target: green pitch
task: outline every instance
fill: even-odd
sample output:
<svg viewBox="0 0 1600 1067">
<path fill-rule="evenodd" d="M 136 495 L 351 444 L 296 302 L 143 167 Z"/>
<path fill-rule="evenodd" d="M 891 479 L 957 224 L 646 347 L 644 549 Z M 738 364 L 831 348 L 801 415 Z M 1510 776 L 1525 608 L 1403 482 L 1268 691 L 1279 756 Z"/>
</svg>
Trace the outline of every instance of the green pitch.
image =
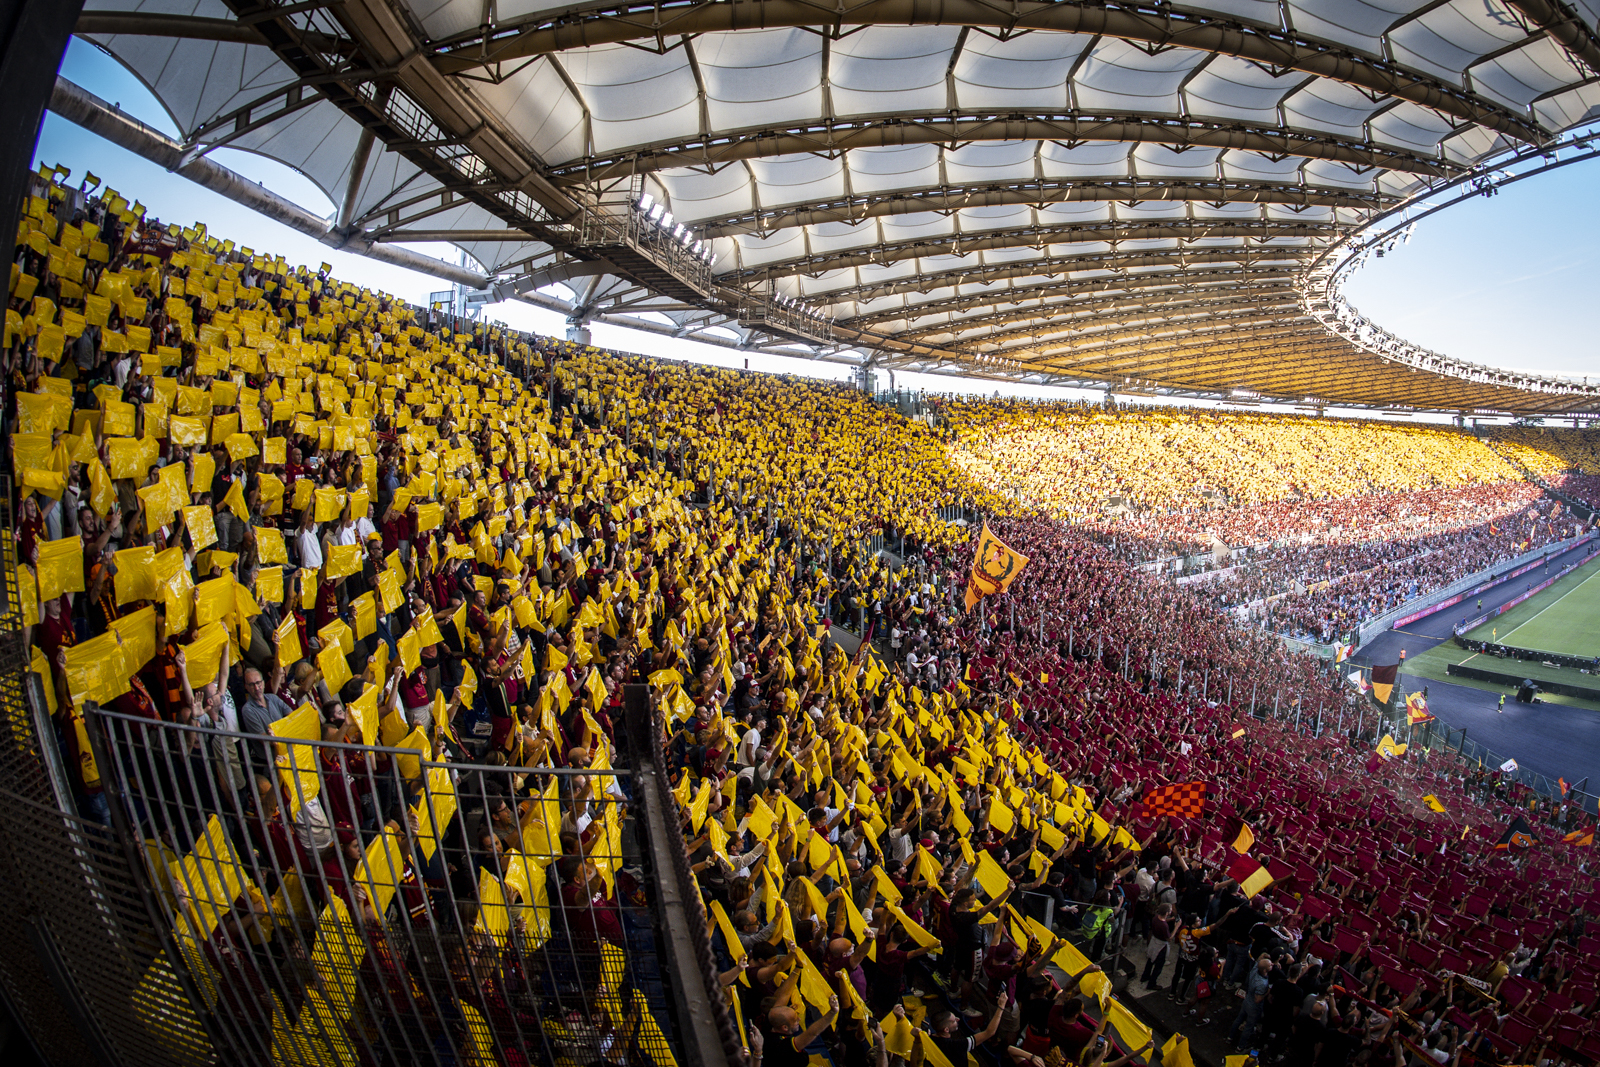
<svg viewBox="0 0 1600 1067">
<path fill-rule="evenodd" d="M 1596 559 L 1541 593 L 1471 631 L 1469 636 L 1478 640 L 1491 640 L 1515 647 L 1587 657 L 1600 655 L 1600 559 Z"/>
</svg>

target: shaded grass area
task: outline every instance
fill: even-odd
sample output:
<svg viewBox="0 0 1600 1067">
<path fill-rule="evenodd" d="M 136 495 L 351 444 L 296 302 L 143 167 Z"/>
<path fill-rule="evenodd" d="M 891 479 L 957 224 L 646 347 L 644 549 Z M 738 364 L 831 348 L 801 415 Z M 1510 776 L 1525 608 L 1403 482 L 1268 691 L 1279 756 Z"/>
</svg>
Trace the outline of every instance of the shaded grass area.
<svg viewBox="0 0 1600 1067">
<path fill-rule="evenodd" d="M 1481 655 L 1461 648 L 1452 641 L 1446 641 L 1429 650 L 1407 658 L 1403 670 L 1406 674 L 1498 694 L 1514 694 L 1514 687 L 1446 674 L 1448 664 L 1467 664 L 1531 679 L 1537 683 L 1561 681 L 1582 685 L 1591 684 L 1600 689 L 1600 675 L 1586 675 L 1572 669 L 1548 668 L 1536 663 Z M 1540 696 L 1545 702 L 1600 711 L 1600 702 L 1541 691 Z"/>
</svg>

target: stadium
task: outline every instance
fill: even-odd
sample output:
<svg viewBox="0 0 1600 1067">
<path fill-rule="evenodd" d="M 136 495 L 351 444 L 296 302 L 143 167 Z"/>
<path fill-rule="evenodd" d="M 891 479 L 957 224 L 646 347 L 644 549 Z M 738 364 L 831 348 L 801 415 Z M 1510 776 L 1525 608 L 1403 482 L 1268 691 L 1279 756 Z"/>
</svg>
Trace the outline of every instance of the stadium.
<svg viewBox="0 0 1600 1067">
<path fill-rule="evenodd" d="M 1600 1064 L 1600 898 L 1594 853 L 1600 757 L 1600 379 L 1478 363 L 1415 344 L 1350 302 L 1352 280 L 1433 217 L 1600 155 L 1600 10 L 1585 0 L 1218 0 L 1214 3 L 614 0 L 0 0 L 0 209 L 18 225 L 4 306 L 7 565 L 0 569 L 0 895 L 0 1046 L 10 1064 L 568 1067 L 1384 1067 Z M 44 157 L 54 129 L 123 161 L 102 175 Z M 72 78 L 89 56 L 139 91 L 135 107 Z M 184 196 L 228 206 L 232 229 L 185 214 Z M 422 300 L 359 279 L 425 279 Z"/>
</svg>

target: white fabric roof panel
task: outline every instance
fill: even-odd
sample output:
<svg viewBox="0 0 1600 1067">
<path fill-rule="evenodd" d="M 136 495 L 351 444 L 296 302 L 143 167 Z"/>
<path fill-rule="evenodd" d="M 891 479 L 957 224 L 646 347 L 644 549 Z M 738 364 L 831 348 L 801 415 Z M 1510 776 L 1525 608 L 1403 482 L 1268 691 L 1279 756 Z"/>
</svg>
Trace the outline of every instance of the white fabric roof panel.
<svg viewBox="0 0 1600 1067">
<path fill-rule="evenodd" d="M 944 71 L 960 29 L 952 27 L 868 27 L 833 43 L 829 73 L 834 113 L 841 116 L 892 114 L 898 112 L 943 110 L 947 105 Z"/>
<path fill-rule="evenodd" d="M 1019 263 L 1041 259 L 1039 251 L 1034 247 L 1021 246 L 1012 248 L 988 249 L 982 254 L 984 263 L 988 265 L 1001 265 Z"/>
<path fill-rule="evenodd" d="M 804 230 L 787 229 L 771 235 L 742 234 L 735 238 L 739 251 L 739 263 L 746 268 L 754 268 L 781 261 L 808 255 Z"/>
<path fill-rule="evenodd" d="M 1600 85 L 1590 84 L 1566 90 L 1534 105 L 1535 114 L 1544 125 L 1553 129 L 1564 130 L 1584 122 L 1600 118 Z"/>
<path fill-rule="evenodd" d="M 1038 221 L 1040 225 L 1046 226 L 1080 224 L 1111 221 L 1112 217 L 1112 205 L 1105 201 L 1069 201 L 1044 205 L 1038 209 Z"/>
<path fill-rule="evenodd" d="M 882 240 L 877 221 L 869 220 L 859 223 L 825 223 L 807 227 L 809 249 L 816 254 L 870 247 L 877 244 Z"/>
<path fill-rule="evenodd" d="M 1290 126 L 1357 139 L 1362 138 L 1364 125 L 1381 105 L 1374 102 L 1370 96 L 1356 86 L 1316 79 L 1287 97 L 1283 105 Z"/>
<path fill-rule="evenodd" d="M 1188 217 L 1190 206 L 1187 202 L 1171 201 L 1143 201 L 1132 204 L 1117 202 L 1111 205 L 1114 218 L 1118 221 L 1134 223 L 1144 223 L 1183 219 Z M 1242 205 L 1253 214 L 1256 209 L 1251 205 Z"/>
<path fill-rule="evenodd" d="M 1526 36 L 1510 12 L 1501 5 L 1474 0 L 1453 0 L 1453 2 L 1427 12 L 1392 31 L 1388 37 L 1394 60 L 1410 68 L 1423 71 L 1457 85 L 1463 84 L 1462 71 L 1480 57 Z"/>
<path fill-rule="evenodd" d="M 700 127 L 697 84 L 688 58 L 681 48 L 659 56 L 623 45 L 574 50 L 559 57 L 563 68 L 582 93 L 590 114 L 596 151 L 605 152 L 664 139 L 686 139 L 695 135 Z"/>
<path fill-rule="evenodd" d="M 1451 124 L 1436 112 L 1407 101 L 1402 101 L 1370 119 L 1370 126 L 1375 142 L 1430 155 L 1435 153 L 1441 140 L 1450 133 Z"/>
<path fill-rule="evenodd" d="M 1139 144 L 1132 149 L 1131 172 L 1142 178 L 1169 177 L 1192 179 L 1214 179 L 1217 175 L 1217 161 L 1223 150 L 1203 147 L 1188 148 L 1180 152 L 1160 144 Z"/>
<path fill-rule="evenodd" d="M 1556 90 L 1574 80 L 1573 64 L 1565 50 L 1549 38 L 1544 38 L 1474 67 L 1472 72 L 1475 87 L 1486 95 L 1521 109 L 1532 103 L 1537 97 Z"/>
<path fill-rule="evenodd" d="M 888 217 L 880 220 L 884 242 L 896 242 L 949 236 L 957 233 L 954 216 L 925 212 L 908 215 Z"/>
<path fill-rule="evenodd" d="M 1032 225 L 1034 221 L 1034 209 L 1025 205 L 1003 205 L 999 206 L 966 208 L 958 213 L 960 231 L 965 234 L 989 232 Z"/>
<path fill-rule="evenodd" d="M 297 80 L 268 47 L 187 39 L 179 40 L 143 35 L 93 35 L 88 38 L 114 55 L 160 100 L 181 133 L 186 137 L 205 123 L 293 83 Z"/>
<path fill-rule="evenodd" d="M 333 103 L 324 100 L 230 141 L 228 147 L 257 153 L 284 163 L 305 175 L 336 205 L 342 201 L 356 144 L 361 128 Z"/>
<path fill-rule="evenodd" d="M 847 154 L 851 189 L 857 193 L 885 192 L 897 189 L 935 186 L 941 184 L 939 170 L 940 150 L 937 145 L 919 144 L 856 149 Z"/>
<path fill-rule="evenodd" d="M 720 130 L 777 125 L 806 119 L 822 113 L 822 38 L 801 29 L 776 29 L 738 33 L 709 34 L 695 39 L 689 46 L 694 50 L 706 88 L 708 118 L 712 127 Z"/>
<path fill-rule="evenodd" d="M 1189 112 L 1197 116 L 1236 121 L 1246 121 L 1271 125 L 1276 123 L 1276 108 L 1285 96 L 1307 80 L 1307 76 L 1297 72 L 1276 75 L 1259 65 L 1232 56 L 1218 55 L 1212 57 L 1190 80 L 1184 88 L 1184 96 Z"/>
<path fill-rule="evenodd" d="M 471 83 L 470 90 L 505 119 L 507 125 L 547 164 L 558 164 L 583 157 L 587 152 L 584 102 L 572 93 L 557 67 L 558 59 L 542 58 L 524 66 L 499 83 Z"/>
<path fill-rule="evenodd" d="M 1294 0 L 1287 6 L 1290 23 L 1298 33 L 1315 39 L 1348 46 L 1371 55 L 1381 55 L 1381 38 L 1388 29 L 1403 17 L 1426 6 L 1428 0 Z"/>
<path fill-rule="evenodd" d="M 1040 143 L 1035 141 L 1008 141 L 970 144 L 943 153 L 944 172 L 948 181 L 954 185 L 1031 180 L 1036 177 L 1035 156 Z"/>
<path fill-rule="evenodd" d="M 1078 108 L 1091 112 L 1102 111 L 1149 114 L 1177 114 L 1179 109 L 1177 93 L 1186 75 L 1204 60 L 1205 53 L 1187 49 L 1173 49 L 1152 57 L 1132 44 L 1114 39 L 1101 39 L 1073 78 Z"/>
<path fill-rule="evenodd" d="M 839 160 L 809 155 L 795 155 L 766 159 L 751 159 L 747 165 L 758 181 L 761 203 L 765 206 L 784 204 L 803 204 L 837 199 L 845 194 L 844 168 Z"/>
<path fill-rule="evenodd" d="M 959 105 L 967 109 L 1036 109 L 1042 111 L 1062 111 L 1069 105 L 1066 81 L 1080 55 L 1093 41 L 1089 36 L 1036 33 L 1001 41 L 984 33 L 970 32 L 954 69 Z"/>
<path fill-rule="evenodd" d="M 1041 163 L 1045 176 L 1052 178 L 1086 178 L 1113 175 L 1126 175 L 1131 146 L 1126 143 L 1103 141 L 1085 143 L 1070 147 L 1057 140 L 1042 142 L 1040 153 Z"/>
<path fill-rule="evenodd" d="M 726 216 L 743 214 L 754 209 L 754 188 L 749 171 L 742 165 L 734 164 L 712 171 L 683 169 L 657 173 L 656 177 L 670 209 L 679 220 L 691 224 Z"/>
<path fill-rule="evenodd" d="M 1413 78 L 1441 104 L 1430 108 L 1384 93 L 1357 61 L 1330 78 L 1193 47 L 1211 40 L 1205 33 L 1135 42 L 1095 34 L 1026 30 L 1002 40 L 999 26 L 891 25 L 787 26 L 781 9 L 760 29 L 675 32 L 668 17 L 658 40 L 634 7 L 624 21 L 609 7 L 537 0 L 351 0 L 356 5 L 395 2 L 415 32 L 417 52 L 459 47 L 440 68 L 493 128 L 585 201 L 650 191 L 690 227 L 724 230 L 712 243 L 715 273 L 742 286 L 776 268 L 778 292 L 839 301 L 835 315 L 904 310 L 905 318 L 875 321 L 884 330 L 973 321 L 979 333 L 993 314 L 1074 315 L 1067 304 L 1027 285 L 1162 271 L 1177 277 L 1128 300 L 1193 292 L 1225 300 L 1231 270 L 1267 263 L 1293 268 L 1383 202 L 1425 191 L 1433 171 L 1453 174 L 1520 142 L 1493 127 L 1545 134 L 1600 119 L 1600 85 L 1545 33 L 1499 0 L 1200 0 L 1176 8 L 1173 28 L 1207 15 L 1231 27 L 1216 46 L 1250 51 L 1257 31 L 1355 51 L 1396 79 Z M 130 35 L 97 39 L 154 89 L 185 133 L 250 101 L 274 108 L 272 93 L 294 83 L 292 72 L 264 47 Z M 360 126 L 325 101 L 230 142 L 297 168 L 335 202 L 344 195 Z M 442 191 L 415 163 L 375 144 L 355 204 L 357 217 L 418 195 Z M 505 223 L 475 205 L 469 200 L 400 225 L 427 230 L 495 230 Z M 232 18 L 224 0 L 96 0 L 92 7 Z M 922 241 L 941 253 L 831 270 L 817 277 L 785 272 L 890 246 L 898 257 Z M 491 270 L 541 251 L 534 241 L 463 242 Z M 1323 227 L 1318 237 L 1205 236 L 1209 227 L 1237 224 Z M 462 71 L 486 17 L 494 22 L 502 61 Z M 1100 226 L 1086 241 L 1023 234 L 1033 228 Z M 354 33 L 355 22 L 332 10 L 294 17 Z M 1568 0 L 1591 30 L 1600 24 L 1600 0 Z M 1143 199 L 1105 199 L 1104 183 L 1132 182 Z M 1301 205 L 1328 190 L 1360 194 L 1343 204 Z M 1203 277 L 1187 278 L 1181 253 L 1204 254 Z M 548 32 L 558 14 L 566 39 L 598 42 L 566 49 Z M 1193 239 L 1138 237 L 1170 222 Z M 854 296 L 878 286 L 911 288 L 922 277 L 927 291 Z M 1264 187 L 1219 190 L 1214 201 L 1195 189 L 1220 182 Z M 916 311 L 960 294 L 971 306 Z M 516 31 L 526 19 L 540 20 L 527 48 Z M 1035 243 L 971 250 L 994 239 Z M 953 283 L 969 271 L 991 281 Z"/>
</svg>

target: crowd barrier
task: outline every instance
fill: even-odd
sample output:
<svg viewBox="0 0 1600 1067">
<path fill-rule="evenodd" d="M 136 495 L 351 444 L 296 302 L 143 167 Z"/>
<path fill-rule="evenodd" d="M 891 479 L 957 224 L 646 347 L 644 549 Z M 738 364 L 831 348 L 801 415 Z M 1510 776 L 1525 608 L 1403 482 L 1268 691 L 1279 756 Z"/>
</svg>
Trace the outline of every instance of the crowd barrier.
<svg viewBox="0 0 1600 1067">
<path fill-rule="evenodd" d="M 1414 613 L 1489 580 L 1493 573 L 1502 567 L 1509 566 L 1514 568 L 1568 552 L 1585 537 L 1593 537 L 1595 534 L 1586 534 L 1579 537 L 1546 545 L 1492 567 L 1465 577 L 1452 584 L 1399 606 L 1362 624 L 1357 632 L 1355 645 L 1359 648 L 1380 634 L 1393 628 L 1397 619 Z"/>
<path fill-rule="evenodd" d="M 1548 588 L 1559 580 L 1600 555 L 1600 548 L 1588 553 L 1581 559 L 1565 566 L 1556 574 L 1529 588 L 1515 597 L 1473 619 L 1466 620 L 1452 628 L 1456 635 L 1467 633 L 1488 621 L 1510 610 L 1514 607 Z"/>
<path fill-rule="evenodd" d="M 1506 782 L 1524 785 L 1540 796 L 1567 799 L 1591 815 L 1600 810 L 1600 794 L 1570 788 L 1561 781 L 1527 769 L 1518 764 L 1510 771 L 1501 770 L 1513 757 L 1494 752 L 1468 737 L 1468 729 L 1451 727 L 1436 718 L 1415 726 L 1401 728 L 1408 745 L 1416 745 L 1431 755 L 1436 753 L 1445 760 L 1455 760 L 1462 770 L 1500 771 L 1500 777 Z"/>
<path fill-rule="evenodd" d="M 1451 676 L 1489 682 L 1512 688 L 1519 688 L 1525 680 L 1529 680 L 1524 673 L 1510 670 L 1495 670 L 1477 665 L 1453 664 L 1446 665 L 1446 673 Z M 1548 692 L 1589 700 L 1600 700 L 1600 685 L 1583 685 L 1557 680 L 1534 680 L 1539 691 Z"/>
<path fill-rule="evenodd" d="M 1504 573 L 1490 578 L 1471 588 L 1454 594 L 1443 600 L 1425 606 L 1416 611 L 1396 619 L 1391 625 L 1396 629 L 1403 627 L 1505 583 L 1540 566 L 1560 554 L 1543 548 L 1539 557 L 1528 561 Z M 1569 551 L 1593 539 L 1594 535 L 1590 534 L 1573 540 L 1562 551 Z"/>
<path fill-rule="evenodd" d="M 102 768 L 118 837 L 133 849 L 161 961 L 180 974 L 191 1006 L 217 1046 L 241 1062 L 271 1064 L 292 1047 L 322 1063 L 589 1062 L 602 1059 L 613 1046 L 663 1067 L 674 1062 L 674 1033 L 629 801 L 631 772 L 625 768 L 580 771 L 429 762 L 411 749 L 310 740 L 303 733 L 321 728 L 315 709 L 306 704 L 273 739 L 96 712 Z M 568 879 L 559 837 L 567 825 L 584 827 L 586 867 Z M 245 786 L 211 779 L 209 753 L 236 751 Z M 148 1028 L 161 1033 L 167 1018 L 144 999 Z M 590 890 L 603 882 L 617 906 L 597 905 Z"/>
</svg>

